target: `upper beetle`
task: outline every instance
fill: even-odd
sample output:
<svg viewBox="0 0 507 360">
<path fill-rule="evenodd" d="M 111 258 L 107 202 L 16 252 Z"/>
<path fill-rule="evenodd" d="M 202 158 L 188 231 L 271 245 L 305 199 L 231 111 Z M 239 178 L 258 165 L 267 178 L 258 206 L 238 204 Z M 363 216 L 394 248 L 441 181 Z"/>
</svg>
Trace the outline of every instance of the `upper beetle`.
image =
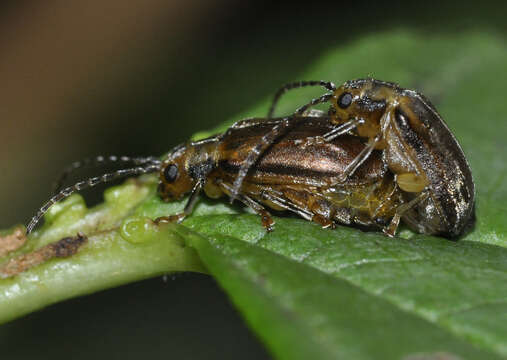
<svg viewBox="0 0 507 360">
<path fill-rule="evenodd" d="M 354 134 L 364 139 L 366 145 L 364 149 L 349 165 L 343 173 L 342 181 L 353 174 L 371 154 L 373 150 L 382 150 L 384 162 L 394 174 L 397 185 L 413 199 L 411 208 L 406 210 L 406 221 L 417 227 L 421 233 L 442 235 L 448 237 L 457 237 L 473 225 L 475 218 L 475 188 L 470 168 L 462 150 L 456 139 L 438 112 L 428 99 L 418 92 L 402 88 L 394 83 L 369 78 L 348 81 L 338 87 L 328 81 L 302 81 L 285 85 L 276 94 L 268 116 L 270 118 L 281 95 L 291 89 L 307 86 L 322 86 L 328 91 L 300 107 L 263 138 L 245 161 L 235 182 L 233 198 L 241 186 L 242 180 L 250 168 L 268 147 L 291 126 L 290 117 L 307 114 L 310 107 L 320 103 L 330 103 L 328 114 L 334 126 L 333 130 L 321 137 L 320 141 L 330 141 L 345 134 Z M 312 113 L 319 115 L 314 109 Z"/>
</svg>

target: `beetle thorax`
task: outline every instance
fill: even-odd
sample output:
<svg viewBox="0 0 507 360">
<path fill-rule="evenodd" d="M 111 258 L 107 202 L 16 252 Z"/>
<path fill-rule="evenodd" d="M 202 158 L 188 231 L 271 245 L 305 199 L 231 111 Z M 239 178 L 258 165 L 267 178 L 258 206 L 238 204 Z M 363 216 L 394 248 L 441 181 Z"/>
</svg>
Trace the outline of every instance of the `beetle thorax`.
<svg viewBox="0 0 507 360">
<path fill-rule="evenodd" d="M 195 180 L 205 179 L 210 172 L 216 168 L 217 160 L 217 149 L 216 142 L 204 142 L 202 143 L 198 143 L 191 146 L 186 161 L 185 167 L 189 175 Z"/>
</svg>

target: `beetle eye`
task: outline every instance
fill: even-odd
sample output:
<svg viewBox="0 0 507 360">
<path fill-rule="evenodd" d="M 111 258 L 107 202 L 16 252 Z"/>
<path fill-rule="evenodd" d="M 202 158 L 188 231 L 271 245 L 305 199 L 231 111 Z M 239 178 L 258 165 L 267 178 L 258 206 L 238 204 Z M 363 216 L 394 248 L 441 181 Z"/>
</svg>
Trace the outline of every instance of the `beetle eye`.
<svg viewBox="0 0 507 360">
<path fill-rule="evenodd" d="M 346 92 L 345 92 L 338 98 L 337 103 L 340 108 L 344 109 L 348 107 L 352 102 L 352 96 L 350 93 Z"/>
<path fill-rule="evenodd" d="M 171 183 L 175 181 L 178 175 L 178 168 L 176 164 L 169 164 L 164 170 L 163 174 L 165 179 L 167 183 Z"/>
</svg>

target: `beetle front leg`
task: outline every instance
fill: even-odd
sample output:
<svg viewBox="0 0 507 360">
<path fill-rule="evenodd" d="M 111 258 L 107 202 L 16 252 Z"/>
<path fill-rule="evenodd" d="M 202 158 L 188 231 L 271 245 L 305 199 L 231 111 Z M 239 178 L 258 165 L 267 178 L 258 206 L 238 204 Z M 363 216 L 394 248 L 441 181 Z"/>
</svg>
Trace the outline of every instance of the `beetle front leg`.
<svg viewBox="0 0 507 360">
<path fill-rule="evenodd" d="M 305 147 L 312 145 L 322 144 L 326 142 L 329 142 L 351 131 L 364 122 L 361 118 L 360 120 L 352 119 L 336 127 L 332 130 L 328 132 L 321 136 L 308 137 L 302 146 Z"/>
<path fill-rule="evenodd" d="M 198 181 L 194 186 L 191 193 L 190 197 L 188 200 L 182 213 L 179 213 L 174 215 L 159 217 L 154 220 L 155 224 L 172 222 L 170 223 L 181 223 L 187 216 L 191 214 L 196 203 L 198 199 L 199 194 L 203 187 L 203 181 Z"/>
<path fill-rule="evenodd" d="M 382 134 L 379 134 L 369 142 L 366 146 L 347 166 L 339 178 L 339 182 L 345 182 L 349 176 L 353 174 L 370 155 L 375 148 L 376 145 L 378 144 L 382 137 Z"/>
<path fill-rule="evenodd" d="M 360 136 L 369 136 L 369 140 L 366 146 L 346 168 L 340 178 L 340 182 L 346 181 L 348 177 L 352 175 L 359 167 L 370 155 L 374 149 L 378 146 L 382 147 L 384 134 L 391 122 L 394 113 L 395 105 L 389 105 L 380 119 L 381 130 L 377 133 L 371 133 L 371 127 L 367 133 L 360 125 L 370 125 L 362 119 L 355 120 L 356 122 L 351 124 L 351 129 L 356 128 Z M 324 136 L 328 139 L 337 137 L 330 134 L 337 130 L 334 130 Z M 351 122 L 352 120 L 343 124 L 339 127 L 337 129 Z"/>
</svg>

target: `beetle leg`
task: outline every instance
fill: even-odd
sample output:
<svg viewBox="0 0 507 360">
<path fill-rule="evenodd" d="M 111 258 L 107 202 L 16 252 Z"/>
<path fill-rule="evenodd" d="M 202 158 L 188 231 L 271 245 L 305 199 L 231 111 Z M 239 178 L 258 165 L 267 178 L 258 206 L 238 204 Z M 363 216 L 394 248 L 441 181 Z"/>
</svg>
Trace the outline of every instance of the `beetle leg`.
<svg viewBox="0 0 507 360">
<path fill-rule="evenodd" d="M 317 221 L 321 218 L 318 216 L 316 217 L 312 212 L 300 207 L 289 199 L 285 198 L 276 192 L 263 189 L 255 196 L 258 196 L 260 201 L 269 202 L 271 207 L 281 210 L 286 210 L 291 211 L 297 214 L 301 217 L 309 221 L 314 221 L 320 224 L 324 227 L 330 227 L 329 221 Z M 251 198 L 243 194 L 239 194 L 238 199 L 257 212 L 256 206 L 268 213 L 261 205 Z M 223 188 L 225 193 L 229 193 L 233 190 L 231 186 L 222 182 L 217 183 Z M 252 202 L 248 203 L 243 200 Z M 263 215 L 258 212 L 261 216 Z"/>
<path fill-rule="evenodd" d="M 273 230 L 273 226 L 275 222 L 272 218 L 270 213 L 261 205 L 251 198 L 243 194 L 238 195 L 238 200 L 239 200 L 252 209 L 261 217 L 261 221 L 264 228 L 269 232 Z"/>
<path fill-rule="evenodd" d="M 276 205 L 285 209 L 293 212 L 297 214 L 301 217 L 307 220 L 315 222 L 320 225 L 324 228 L 334 228 L 335 226 L 334 222 L 330 219 L 318 213 L 316 208 L 318 205 L 318 201 L 313 201 L 311 211 L 309 211 L 300 207 L 295 203 L 289 199 L 281 196 L 272 192 L 266 191 L 262 191 L 261 196 L 263 200 L 267 200 Z"/>
<path fill-rule="evenodd" d="M 364 120 L 360 119 L 352 119 L 336 127 L 332 130 L 322 136 L 325 142 L 328 142 L 333 140 L 338 137 L 347 133 L 355 128 L 364 122 Z"/>
<path fill-rule="evenodd" d="M 313 214 L 310 212 L 297 206 L 297 205 L 275 193 L 266 191 L 262 191 L 260 196 L 263 200 L 268 201 L 278 206 L 283 209 L 291 211 L 297 214 L 308 221 L 312 221 Z"/>
<path fill-rule="evenodd" d="M 400 221 L 404 213 L 415 206 L 420 202 L 425 200 L 429 195 L 428 191 L 424 191 L 420 193 L 420 194 L 410 201 L 401 205 L 396 208 L 395 214 L 388 226 L 383 229 L 383 232 L 392 238 L 395 234 Z"/>
<path fill-rule="evenodd" d="M 190 196 L 184 208 L 183 212 L 176 214 L 168 216 L 159 217 L 154 220 L 156 224 L 168 222 L 173 222 L 180 223 L 189 215 L 193 212 L 193 209 L 198 199 L 198 197 L 203 187 L 203 181 L 197 181 L 193 188 Z"/>
<path fill-rule="evenodd" d="M 309 137 L 306 140 L 303 146 L 322 144 L 333 140 L 338 137 L 347 133 L 355 128 L 365 120 L 361 119 L 357 120 L 356 119 L 352 119 L 336 127 L 332 130 L 328 132 L 321 136 Z M 316 111 L 315 109 L 310 111 Z"/>
<path fill-rule="evenodd" d="M 379 134 L 368 143 L 366 147 L 362 149 L 362 150 L 347 166 L 344 170 L 339 179 L 339 182 L 343 182 L 357 170 L 365 160 L 369 157 L 371 153 L 375 148 L 375 147 L 380 140 L 383 134 Z"/>
<path fill-rule="evenodd" d="M 323 228 L 335 229 L 336 228 L 336 224 L 331 220 L 327 218 L 322 215 L 318 214 L 314 214 L 312 218 L 312 221 L 318 224 Z"/>
<path fill-rule="evenodd" d="M 270 213 L 260 204 L 248 196 L 244 194 L 238 194 L 237 199 L 253 210 L 261 217 L 261 221 L 264 228 L 269 232 L 273 230 L 273 226 L 275 222 L 272 218 Z M 222 181 L 217 181 L 218 186 L 222 188 L 224 192 L 230 194 L 232 190 L 232 187 Z"/>
</svg>

